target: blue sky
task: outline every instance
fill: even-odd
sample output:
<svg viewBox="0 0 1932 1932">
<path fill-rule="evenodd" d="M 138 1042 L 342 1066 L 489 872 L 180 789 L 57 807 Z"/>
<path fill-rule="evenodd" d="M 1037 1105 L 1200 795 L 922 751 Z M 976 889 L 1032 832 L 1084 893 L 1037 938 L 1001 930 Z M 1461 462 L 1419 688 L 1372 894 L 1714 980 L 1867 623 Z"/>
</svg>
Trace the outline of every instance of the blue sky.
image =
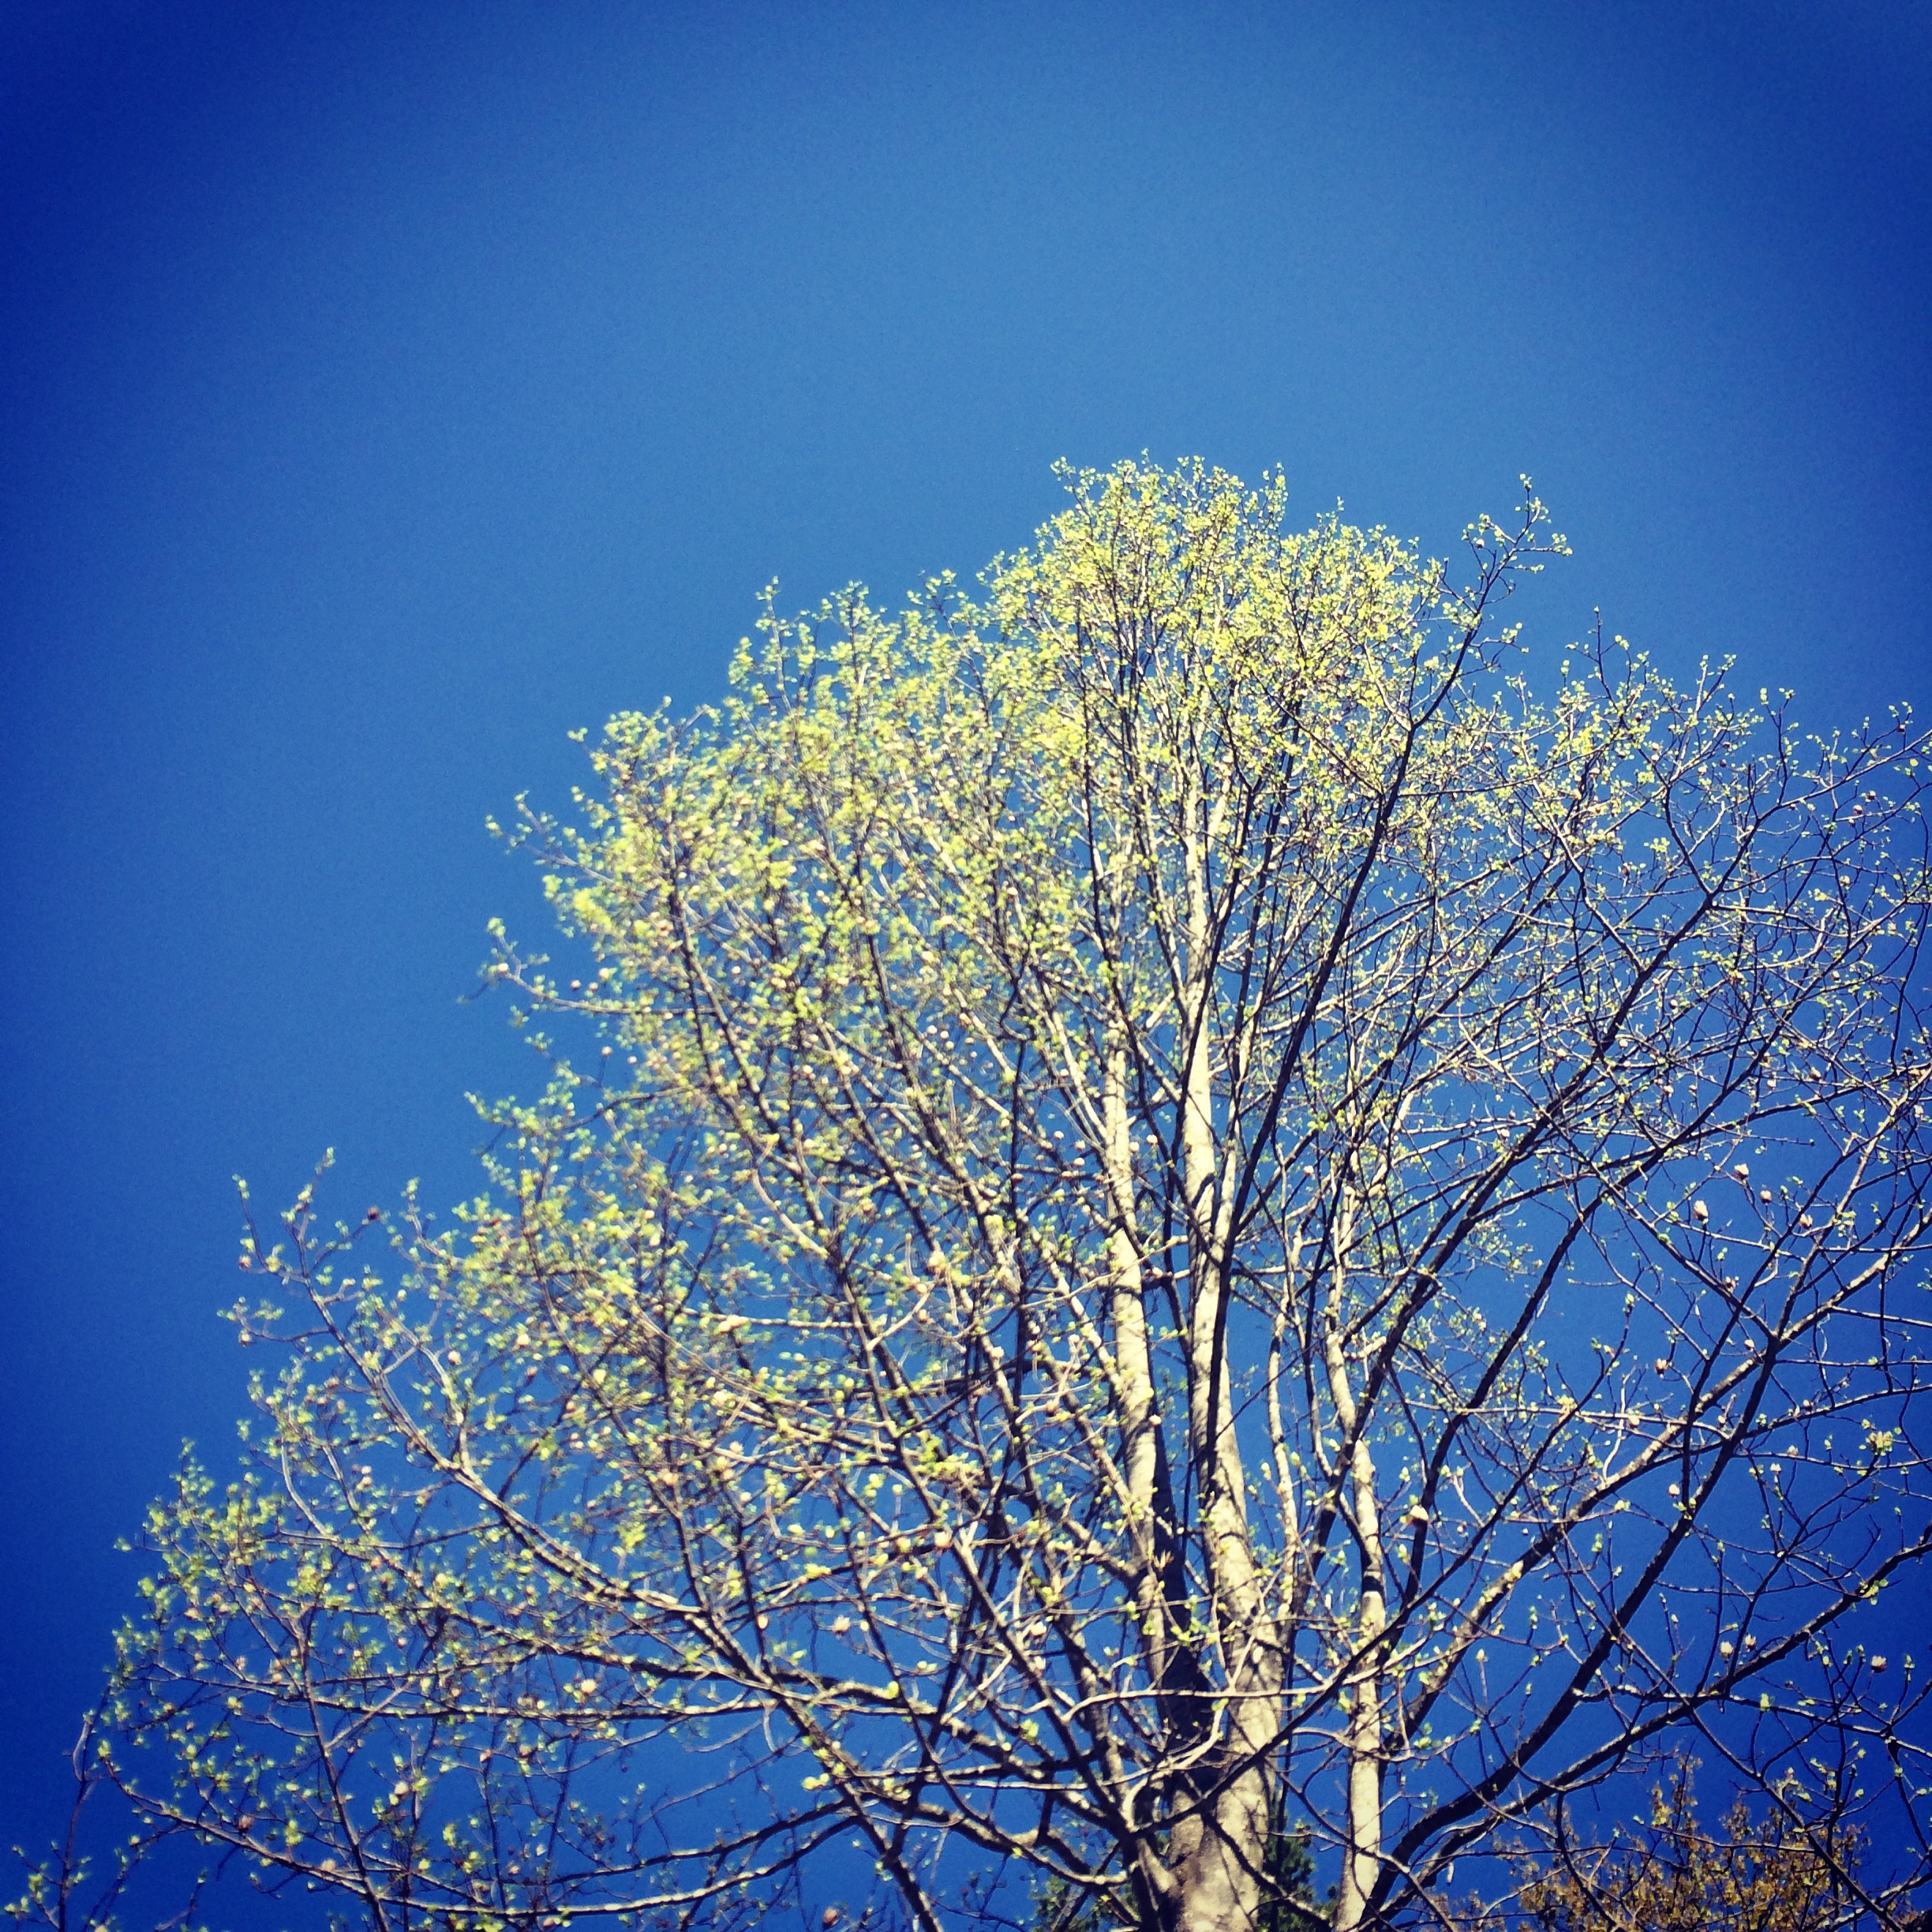
<svg viewBox="0 0 1932 1932">
<path fill-rule="evenodd" d="M 859 577 L 888 597 L 942 567 L 969 574 L 1055 508 L 1051 462 L 1197 453 L 1241 473 L 1282 464 L 1301 515 L 1333 505 L 1440 549 L 1530 470 L 1578 553 L 1524 598 L 1533 674 L 1593 612 L 1677 670 L 1735 653 L 1745 686 L 1789 684 L 1822 728 L 1932 697 L 1926 605 L 1932 446 L 1932 27 L 1911 5 L 1145 5 L 372 4 L 13 0 L 0 22 L 0 931 L 13 999 L 0 1052 L 0 1503 L 12 1584 L 0 1596 L 0 1844 L 53 1829 L 59 1765 L 137 1572 L 114 1549 L 189 1437 L 225 1456 L 246 1368 L 216 1313 L 234 1294 L 234 1172 L 277 1203 L 332 1144 L 345 1212 L 421 1180 L 432 1204 L 473 1187 L 468 1091 L 532 1083 L 496 1005 L 466 1003 L 492 914 L 534 939 L 545 923 L 534 882 L 482 829 L 522 789 L 560 807 L 582 765 L 566 734 L 628 705 L 709 698 L 767 580 L 801 604 Z"/>
</svg>

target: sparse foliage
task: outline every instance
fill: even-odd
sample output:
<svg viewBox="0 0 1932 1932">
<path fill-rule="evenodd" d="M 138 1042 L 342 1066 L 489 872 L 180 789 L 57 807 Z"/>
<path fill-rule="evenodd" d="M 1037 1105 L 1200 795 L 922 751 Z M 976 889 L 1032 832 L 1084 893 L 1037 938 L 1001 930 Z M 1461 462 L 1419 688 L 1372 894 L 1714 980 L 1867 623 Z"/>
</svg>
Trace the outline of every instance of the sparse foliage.
<svg viewBox="0 0 1932 1932">
<path fill-rule="evenodd" d="M 1708 673 L 1682 691 L 1617 641 L 1581 646 L 1540 701 L 1518 676 L 1499 601 L 1552 549 L 1541 505 L 1470 531 L 1467 584 L 1380 530 L 1284 529 L 1282 487 L 1133 464 L 1073 478 L 1070 507 L 970 598 L 942 579 L 894 617 L 852 592 L 808 621 L 768 614 L 715 712 L 622 716 L 606 729 L 576 830 L 526 815 L 560 915 L 595 960 L 564 981 L 504 940 L 490 975 L 542 1028 L 593 1022 L 609 1048 L 494 1120 L 489 1190 L 444 1229 L 406 1213 L 391 1277 L 364 1226 L 327 1230 L 305 1196 L 276 1242 L 249 1236 L 244 1339 L 271 1346 L 242 1480 L 223 1493 L 192 1467 L 151 1518 L 148 1608 L 122 1635 L 112 1772 L 148 1812 L 249 1857 L 268 1881 L 320 1886 L 379 1928 L 554 1926 L 586 1914 L 725 1926 L 848 1892 L 927 1932 L 1040 1886 L 1105 1923 L 1235 1932 L 1282 1919 L 1270 1847 L 1305 1844 L 1335 1925 L 1441 1921 L 1443 1873 L 1662 1741 L 1698 1735 L 1740 1784 L 1802 1774 L 1889 1846 L 1915 1844 L 1926 1780 L 1918 1679 L 1863 1654 L 1863 1608 L 1929 1546 L 1923 1421 L 1928 1044 L 1912 998 L 1928 893 L 1920 741 L 1904 723 L 1820 744 Z"/>
<path fill-rule="evenodd" d="M 1483 1923 L 1521 1928 L 1521 1932 L 1836 1932 L 1852 1923 L 1869 1923 L 1856 1880 L 1863 1849 L 1856 1834 L 1825 1816 L 1795 1810 L 1788 1795 L 1769 1803 L 1758 1819 L 1741 1798 L 1734 1801 L 1715 1832 L 1699 1822 L 1690 1762 L 1680 1758 L 1653 1792 L 1647 1822 L 1637 1833 L 1593 1842 L 1578 1840 L 1559 1818 L 1547 1862 L 1526 1861 L 1511 1905 Z"/>
</svg>

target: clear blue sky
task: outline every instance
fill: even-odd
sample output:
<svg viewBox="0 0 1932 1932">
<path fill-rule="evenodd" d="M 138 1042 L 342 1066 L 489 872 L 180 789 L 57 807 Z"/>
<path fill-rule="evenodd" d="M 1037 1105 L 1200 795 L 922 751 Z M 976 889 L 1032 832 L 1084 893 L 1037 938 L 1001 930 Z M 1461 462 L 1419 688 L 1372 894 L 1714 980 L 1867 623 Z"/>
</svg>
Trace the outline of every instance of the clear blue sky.
<svg viewBox="0 0 1932 1932">
<path fill-rule="evenodd" d="M 279 1203 L 332 1144 L 350 1213 L 419 1176 L 432 1204 L 472 1186 L 466 1089 L 530 1083 L 494 1005 L 462 1005 L 494 913 L 534 938 L 545 923 L 532 880 L 482 830 L 521 788 L 561 806 L 580 765 L 566 732 L 627 705 L 712 697 L 765 581 L 803 603 L 856 576 L 889 595 L 944 566 L 969 574 L 1056 507 L 1050 462 L 1196 452 L 1245 474 L 1279 462 L 1308 517 L 1334 504 L 1440 548 L 1530 470 L 1579 553 L 1526 600 L 1535 665 L 1589 623 L 1592 610 L 1675 668 L 1735 653 L 1746 685 L 1789 683 L 1821 726 L 1931 698 L 1932 16 L 1915 4 L 1181 5 L 800 5 L 13 0 L 0 11 L 0 936 L 12 1007 L 0 1047 L 0 1844 L 53 1828 L 59 1764 L 136 1574 L 114 1549 L 188 1437 L 225 1458 L 246 1366 L 215 1313 L 234 1294 L 234 1172 Z"/>
</svg>

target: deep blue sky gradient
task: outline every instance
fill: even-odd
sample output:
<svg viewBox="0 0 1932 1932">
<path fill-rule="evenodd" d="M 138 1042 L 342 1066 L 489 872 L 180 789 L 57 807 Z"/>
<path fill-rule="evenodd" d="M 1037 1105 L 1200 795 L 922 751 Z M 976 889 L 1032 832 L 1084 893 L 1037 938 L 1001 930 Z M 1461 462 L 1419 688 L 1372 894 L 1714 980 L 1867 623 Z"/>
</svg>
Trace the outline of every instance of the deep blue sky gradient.
<svg viewBox="0 0 1932 1932">
<path fill-rule="evenodd" d="M 582 764 L 566 733 L 628 705 L 709 698 L 768 578 L 800 603 L 861 577 L 884 594 L 1021 542 L 1058 501 L 1050 463 L 1196 452 L 1247 474 L 1279 462 L 1307 517 L 1335 503 L 1440 549 L 1531 470 L 1579 553 L 1525 597 L 1534 668 L 1603 613 L 1675 669 L 1735 653 L 1746 685 L 1789 683 L 1822 726 L 1931 698 L 1932 17 L 1914 5 L 1011 5 L 268 4 L 13 0 L 0 13 L 0 934 L 12 1000 L 0 1068 L 0 1844 L 53 1829 L 59 1764 L 136 1574 L 112 1546 L 164 1481 L 184 1436 L 226 1458 L 247 1365 L 215 1314 L 234 1294 L 234 1171 L 272 1205 L 334 1144 L 345 1213 L 421 1178 L 432 1204 L 474 1185 L 467 1090 L 534 1084 L 492 1004 L 462 1005 L 495 912 L 532 938 L 545 924 L 534 882 L 481 829 L 521 788 L 561 807 Z"/>
</svg>

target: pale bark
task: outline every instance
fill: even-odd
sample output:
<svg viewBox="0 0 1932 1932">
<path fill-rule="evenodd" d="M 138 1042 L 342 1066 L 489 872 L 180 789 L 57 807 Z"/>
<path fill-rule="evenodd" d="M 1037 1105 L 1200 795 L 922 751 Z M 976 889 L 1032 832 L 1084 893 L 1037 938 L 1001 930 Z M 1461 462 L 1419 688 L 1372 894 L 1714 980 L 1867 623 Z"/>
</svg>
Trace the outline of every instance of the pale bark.
<svg viewBox="0 0 1932 1932">
<path fill-rule="evenodd" d="M 1347 1678 L 1349 1707 L 1346 1734 L 1346 1829 L 1334 1926 L 1343 1932 L 1361 1923 L 1380 1874 L 1382 1842 L 1383 1731 L 1380 1643 L 1386 1625 L 1386 1585 L 1373 1462 L 1352 1387 L 1342 1339 L 1346 1272 L 1354 1218 L 1346 1202 L 1337 1219 L 1331 1295 L 1324 1334 L 1324 1366 L 1341 1440 L 1351 1443 L 1350 1481 L 1361 1577 L 1354 1635 L 1357 1657 Z"/>
<path fill-rule="evenodd" d="M 1186 1052 L 1181 1114 L 1182 1166 L 1189 1250 L 1190 1421 L 1215 1638 L 1220 1653 L 1225 1701 L 1192 1775 L 1198 1810 L 1178 1821 L 1174 1836 L 1181 1892 L 1180 1923 L 1189 1932 L 1245 1932 L 1258 1914 L 1271 1814 L 1268 1758 L 1281 1732 L 1282 1659 L 1249 1526 L 1226 1348 L 1226 1313 L 1233 1190 L 1219 1173 L 1222 1153 L 1215 1128 L 1212 1055 L 1214 950 L 1205 836 L 1198 835 L 1199 801 L 1188 802 L 1188 948 L 1181 1020 Z"/>
<path fill-rule="evenodd" d="M 1135 1595 L 1151 1683 L 1164 1704 L 1169 1702 L 1176 1657 L 1170 1608 L 1182 1594 L 1174 1543 L 1172 1504 L 1164 1480 L 1145 1303 L 1144 1271 L 1136 1226 L 1131 1120 L 1127 1095 L 1128 1058 L 1125 1042 L 1117 1035 L 1108 1046 L 1103 1082 L 1102 1155 L 1113 1211 L 1107 1249 L 1111 1274 L 1114 1373 L 1129 1526 L 1135 1554 Z M 1173 1896 L 1174 1881 L 1144 1838 L 1136 1861 L 1148 1889 L 1157 1898 Z"/>
</svg>

